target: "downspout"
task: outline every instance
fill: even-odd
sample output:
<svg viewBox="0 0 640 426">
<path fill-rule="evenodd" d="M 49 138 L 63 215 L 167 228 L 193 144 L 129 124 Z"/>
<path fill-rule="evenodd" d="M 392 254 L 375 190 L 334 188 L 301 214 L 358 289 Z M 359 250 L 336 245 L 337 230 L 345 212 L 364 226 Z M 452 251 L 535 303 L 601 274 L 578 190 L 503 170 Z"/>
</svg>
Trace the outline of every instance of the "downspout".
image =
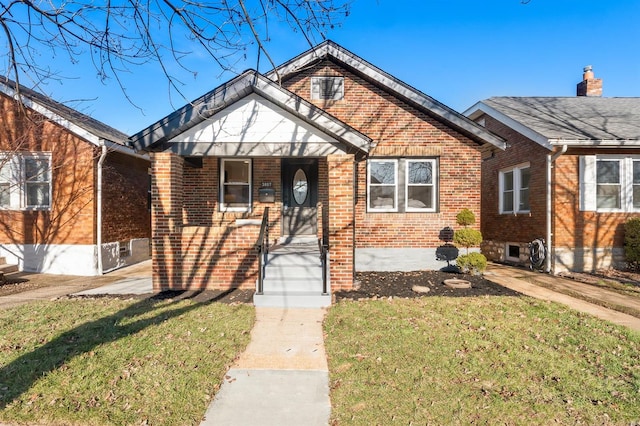
<svg viewBox="0 0 640 426">
<path fill-rule="evenodd" d="M 103 275 L 102 243 L 102 195 L 103 173 L 103 164 L 107 155 L 107 147 L 104 143 L 104 141 L 100 141 L 101 153 L 97 165 L 97 176 L 96 205 L 97 215 L 96 213 L 97 227 L 96 237 L 97 243 L 97 260 L 98 274 Z"/>
<path fill-rule="evenodd" d="M 547 227 L 546 234 L 546 241 L 547 245 L 546 250 L 547 255 L 545 272 L 550 273 L 551 271 L 552 237 L 553 236 L 552 229 L 552 215 L 553 211 L 552 202 L 552 171 L 553 165 L 557 159 L 557 158 L 566 153 L 568 146 L 564 143 L 559 151 L 552 154 L 547 155 L 547 204 L 546 221 Z"/>
</svg>

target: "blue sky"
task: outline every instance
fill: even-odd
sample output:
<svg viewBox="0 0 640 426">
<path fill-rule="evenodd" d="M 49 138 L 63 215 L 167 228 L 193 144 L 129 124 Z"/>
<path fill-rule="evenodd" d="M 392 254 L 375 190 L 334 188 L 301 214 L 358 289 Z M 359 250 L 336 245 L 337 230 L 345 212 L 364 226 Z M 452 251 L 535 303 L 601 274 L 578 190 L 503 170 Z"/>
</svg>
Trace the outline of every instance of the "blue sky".
<svg viewBox="0 0 640 426">
<path fill-rule="evenodd" d="M 343 21 L 342 26 L 328 33 L 328 37 L 369 62 L 456 110 L 463 111 L 477 101 L 493 96 L 574 96 L 576 84 L 581 80 L 583 66 L 592 65 L 596 77 L 603 79 L 604 97 L 640 97 L 640 0 L 532 0 L 525 5 L 519 0 L 354 0 L 350 16 Z M 52 62 L 52 66 L 75 79 L 52 82 L 44 89 L 45 93 L 130 135 L 151 124 L 186 103 L 233 77 L 231 73 L 221 74 L 210 59 L 195 57 L 193 63 L 198 76 L 184 75 L 182 89 L 187 99 L 169 91 L 167 83 L 157 71 L 147 66 L 133 69 L 123 77 L 129 94 L 137 106 L 130 105 L 113 80 L 102 84 L 90 64 L 72 67 Z M 310 48 L 304 40 L 275 27 L 268 48 L 276 63 L 281 63 Z M 237 71 L 256 67 L 255 56 L 249 56 L 238 64 Z M 266 72 L 270 67 L 262 61 L 260 69 Z"/>
</svg>

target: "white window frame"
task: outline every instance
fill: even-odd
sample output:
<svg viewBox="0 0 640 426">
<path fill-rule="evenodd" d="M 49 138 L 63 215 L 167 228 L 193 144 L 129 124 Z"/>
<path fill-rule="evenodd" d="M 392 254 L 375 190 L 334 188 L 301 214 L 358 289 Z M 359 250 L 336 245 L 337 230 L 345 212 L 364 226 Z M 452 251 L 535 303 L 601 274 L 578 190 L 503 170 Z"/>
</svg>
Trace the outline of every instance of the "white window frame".
<svg viewBox="0 0 640 426">
<path fill-rule="evenodd" d="M 531 181 L 531 172 L 530 163 L 527 162 L 511 167 L 503 169 L 499 171 L 499 214 L 513 214 L 530 213 L 531 203 L 530 197 L 531 193 L 530 189 Z M 504 181 L 505 175 L 510 172 L 513 172 L 513 187 L 512 191 L 513 195 L 513 210 L 504 210 L 505 188 Z M 521 190 L 523 190 L 522 183 L 522 170 L 529 169 L 530 176 L 529 187 L 525 188 L 529 190 L 529 209 L 521 209 L 520 206 Z"/>
<path fill-rule="evenodd" d="M 50 210 L 52 202 L 53 171 L 51 160 L 51 153 L 43 152 L 4 152 L 0 154 L 0 164 L 6 167 L 9 167 L 12 178 L 8 182 L 10 186 L 9 193 L 10 200 L 9 205 L 0 205 L 0 210 Z M 43 160 L 47 162 L 48 166 L 48 180 L 42 181 L 27 182 L 26 175 L 26 160 Z M 46 184 L 48 191 L 48 203 L 40 205 L 28 205 L 27 201 L 28 195 L 27 186 L 32 183 Z"/>
<path fill-rule="evenodd" d="M 25 209 L 32 210 L 36 210 L 49 209 L 51 205 L 52 187 L 52 179 L 51 156 L 44 154 L 30 154 L 22 156 L 22 166 L 24 183 L 23 190 L 24 194 L 23 196 Z M 27 170 L 26 163 L 29 160 L 45 161 L 49 164 L 46 170 L 48 179 L 46 180 L 38 180 L 28 181 L 26 175 Z M 42 185 L 46 183 L 48 192 L 47 196 L 48 200 L 48 204 L 38 204 L 30 205 L 28 202 L 28 192 L 27 187 L 31 184 Z"/>
<path fill-rule="evenodd" d="M 634 162 L 640 162 L 640 156 L 624 155 L 586 155 L 580 157 L 580 211 L 592 211 L 604 213 L 640 212 L 640 208 L 634 208 L 633 203 L 633 166 Z M 597 165 L 598 161 L 618 161 L 620 165 L 620 208 L 608 208 L 598 207 L 597 202 L 597 190 L 598 186 L 597 177 Z"/>
<path fill-rule="evenodd" d="M 404 184 L 405 188 L 405 195 L 404 199 L 406 212 L 434 212 L 436 211 L 438 174 L 436 159 L 425 159 L 407 158 L 405 161 L 405 180 Z M 409 184 L 409 167 L 410 163 L 430 163 L 432 168 L 432 184 Z M 431 203 L 432 207 L 426 207 L 422 208 L 418 207 L 409 207 L 409 187 L 415 187 L 424 186 L 433 188 L 432 192 Z"/>
<path fill-rule="evenodd" d="M 321 77 L 311 77 L 311 100 L 342 100 L 344 97 L 344 77 L 338 76 L 325 76 Z M 327 84 L 330 80 L 332 83 L 332 88 L 333 96 L 325 96 L 327 92 L 322 90 L 323 86 Z M 335 88 L 335 82 L 338 82 L 338 86 L 339 87 Z"/>
<path fill-rule="evenodd" d="M 398 178 L 398 159 L 387 159 L 377 158 L 367 160 L 367 212 L 398 212 L 398 185 L 399 187 Z M 387 187 L 392 185 L 390 184 L 371 184 L 371 163 L 392 163 L 394 166 L 394 208 L 376 208 L 371 206 L 371 199 L 370 190 L 371 186 L 383 186 Z"/>
<path fill-rule="evenodd" d="M 251 212 L 253 197 L 252 166 L 252 159 L 248 158 L 222 158 L 220 162 L 219 193 L 220 209 L 221 211 L 240 212 Z M 248 165 L 248 183 L 246 184 L 249 188 L 249 203 L 245 206 L 227 206 L 224 201 L 224 193 L 225 185 L 224 178 L 225 164 L 228 162 L 241 162 Z M 240 185 L 243 183 L 234 183 L 234 185 Z"/>
<path fill-rule="evenodd" d="M 522 252 L 522 248 L 519 243 L 507 242 L 505 245 L 505 251 L 504 256 L 505 260 L 515 262 L 519 262 L 521 261 L 520 256 Z M 518 252 L 519 256 L 517 257 L 510 256 L 510 247 L 514 247 L 518 248 Z"/>
</svg>

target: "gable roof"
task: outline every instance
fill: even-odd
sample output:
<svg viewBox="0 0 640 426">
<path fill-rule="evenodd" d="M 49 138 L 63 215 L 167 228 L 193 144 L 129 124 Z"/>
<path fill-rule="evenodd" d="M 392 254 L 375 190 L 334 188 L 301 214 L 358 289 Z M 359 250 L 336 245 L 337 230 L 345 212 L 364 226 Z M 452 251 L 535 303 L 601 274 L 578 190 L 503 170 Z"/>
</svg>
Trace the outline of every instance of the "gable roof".
<svg viewBox="0 0 640 426">
<path fill-rule="evenodd" d="M 22 103 L 27 107 L 41 114 L 50 120 L 60 125 L 73 133 L 95 145 L 99 145 L 102 140 L 126 147 L 127 135 L 106 124 L 78 111 L 56 101 L 42 94 L 27 88 L 5 77 L 0 77 L 0 91 L 10 97 L 15 98 L 20 94 Z"/>
<path fill-rule="evenodd" d="M 311 125 L 327 133 L 338 140 L 361 151 L 368 152 L 371 144 L 371 139 L 319 108 L 270 80 L 255 70 L 247 70 L 239 76 L 211 91 L 130 137 L 130 142 L 136 150 L 165 150 L 168 141 L 249 95 L 255 93 Z"/>
<path fill-rule="evenodd" d="M 640 146 L 640 98 L 620 98 L 580 97 L 495 97 L 479 102 L 463 113 L 473 119 L 485 113 L 549 149 L 554 145 L 604 146 Z"/>
<path fill-rule="evenodd" d="M 506 147 L 504 140 L 466 117 L 411 86 L 385 72 L 344 48 L 331 40 L 327 40 L 322 43 L 301 54 L 266 74 L 268 78 L 274 81 L 285 79 L 299 72 L 324 59 L 328 59 L 338 63 L 368 81 L 433 117 L 445 123 L 478 143 L 489 143 L 502 149 Z"/>
</svg>

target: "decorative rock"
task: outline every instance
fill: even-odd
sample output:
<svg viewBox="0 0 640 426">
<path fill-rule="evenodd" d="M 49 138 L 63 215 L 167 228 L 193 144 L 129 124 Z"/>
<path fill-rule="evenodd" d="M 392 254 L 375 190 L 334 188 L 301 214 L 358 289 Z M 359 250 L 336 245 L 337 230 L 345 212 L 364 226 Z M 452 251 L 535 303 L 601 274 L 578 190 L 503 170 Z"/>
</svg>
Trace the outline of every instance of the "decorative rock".
<svg viewBox="0 0 640 426">
<path fill-rule="evenodd" d="M 444 280 L 444 283 L 447 287 L 457 289 L 471 288 L 471 284 L 469 281 L 461 279 L 454 278 L 452 279 L 448 279 Z"/>
<path fill-rule="evenodd" d="M 430 290 L 430 288 L 426 286 L 414 285 L 412 287 L 412 291 L 416 292 L 417 293 L 428 293 Z"/>
</svg>

